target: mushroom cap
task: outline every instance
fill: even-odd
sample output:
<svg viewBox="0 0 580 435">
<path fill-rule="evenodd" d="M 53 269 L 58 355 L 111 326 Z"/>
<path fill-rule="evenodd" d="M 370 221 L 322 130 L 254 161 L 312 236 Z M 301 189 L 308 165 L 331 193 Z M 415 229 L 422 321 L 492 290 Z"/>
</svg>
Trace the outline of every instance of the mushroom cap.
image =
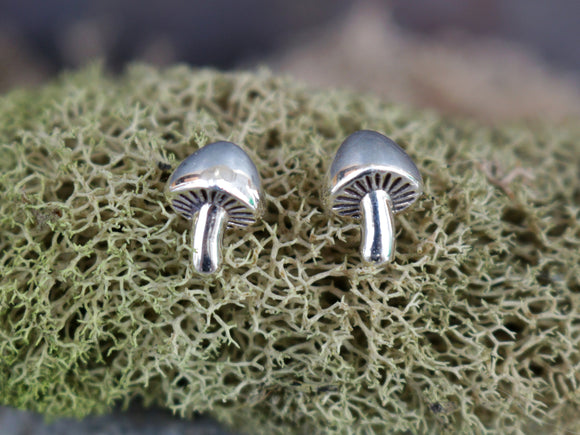
<svg viewBox="0 0 580 435">
<path fill-rule="evenodd" d="M 422 179 L 417 167 L 405 151 L 389 138 L 377 132 L 368 130 L 360 130 L 348 136 L 339 148 L 330 169 L 329 178 L 329 194 L 327 200 L 328 205 L 338 214 L 344 216 L 360 217 L 360 202 L 365 195 L 375 190 L 385 190 L 391 199 L 393 213 L 398 213 L 410 206 L 422 193 Z"/>
<path fill-rule="evenodd" d="M 173 210 L 187 219 L 191 219 L 204 204 L 211 203 L 223 207 L 228 215 L 228 225 L 243 227 L 253 224 L 262 212 L 260 178 L 256 167 L 248 155 L 240 147 L 233 143 L 224 141 L 219 141 L 207 145 L 190 155 L 178 166 L 169 179 L 167 187 L 167 195 L 171 199 Z"/>
</svg>

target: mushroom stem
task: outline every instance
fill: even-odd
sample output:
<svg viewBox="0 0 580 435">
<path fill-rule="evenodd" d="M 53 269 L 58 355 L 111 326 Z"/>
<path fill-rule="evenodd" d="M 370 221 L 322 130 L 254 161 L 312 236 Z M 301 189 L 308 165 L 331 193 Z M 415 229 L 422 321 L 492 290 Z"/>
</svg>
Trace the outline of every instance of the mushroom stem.
<svg viewBox="0 0 580 435">
<path fill-rule="evenodd" d="M 374 263 L 378 265 L 385 263 L 390 262 L 394 259 L 395 241 L 395 235 L 394 218 L 391 200 L 388 194 L 382 190 L 377 190 L 369 193 L 364 196 L 361 202 L 362 218 L 362 228 L 361 255 L 365 261 Z"/>
<path fill-rule="evenodd" d="M 199 211 L 194 224 L 193 237 L 193 265 L 198 272 L 207 274 L 215 272 L 218 268 L 221 262 L 221 249 L 224 230 L 227 222 L 227 212 L 222 207 L 209 203 L 202 205 Z"/>
</svg>

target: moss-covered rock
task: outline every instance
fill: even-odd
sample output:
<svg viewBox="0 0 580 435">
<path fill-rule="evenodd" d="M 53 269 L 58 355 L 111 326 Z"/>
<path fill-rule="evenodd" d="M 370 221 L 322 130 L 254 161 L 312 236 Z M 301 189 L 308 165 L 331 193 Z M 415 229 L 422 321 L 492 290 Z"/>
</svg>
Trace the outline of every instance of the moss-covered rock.
<svg viewBox="0 0 580 435">
<path fill-rule="evenodd" d="M 315 92 L 266 73 L 224 73 L 180 67 L 161 71 L 137 65 L 117 79 L 107 78 L 98 67 L 67 75 L 44 89 L 13 92 L 0 100 L 0 402 L 53 416 L 104 413 L 117 403 L 140 397 L 186 416 L 205 411 L 248 432 L 424 432 L 443 430 L 506 433 L 543 425 L 551 431 L 580 430 L 580 152 L 578 127 L 507 126 L 493 129 L 392 106 L 374 98 L 342 92 Z M 426 193 L 408 213 L 397 216 L 397 255 L 395 263 L 381 268 L 360 265 L 358 223 L 328 216 L 321 208 L 323 177 L 342 138 L 361 127 L 382 131 L 397 141 L 416 161 L 425 181 Z M 199 277 L 192 271 L 189 224 L 172 213 L 163 191 L 171 167 L 198 148 L 221 138 L 241 144 L 256 162 L 263 179 L 268 206 L 262 221 L 244 231 L 226 231 L 223 267 L 215 278 Z"/>
</svg>

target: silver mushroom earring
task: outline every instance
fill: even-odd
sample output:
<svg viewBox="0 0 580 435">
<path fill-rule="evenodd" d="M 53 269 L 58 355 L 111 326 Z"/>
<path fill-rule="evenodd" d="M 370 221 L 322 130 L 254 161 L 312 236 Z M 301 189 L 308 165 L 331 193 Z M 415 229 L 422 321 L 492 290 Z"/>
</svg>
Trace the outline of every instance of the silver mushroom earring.
<svg viewBox="0 0 580 435">
<path fill-rule="evenodd" d="M 354 133 L 347 137 L 338 150 L 330 169 L 328 184 L 327 206 L 338 215 L 362 218 L 361 245 L 361 254 L 364 261 L 379 264 L 390 262 L 394 259 L 395 239 L 394 214 L 402 211 L 411 205 L 422 193 L 422 178 L 416 166 L 407 154 L 394 141 L 375 131 L 363 130 Z"/>
<path fill-rule="evenodd" d="M 172 174 L 168 182 L 167 193 L 175 212 L 189 220 L 193 220 L 193 266 L 198 272 L 207 274 L 216 272 L 220 266 L 223 234 L 226 225 L 233 227 L 245 227 L 254 223 L 260 217 L 262 210 L 262 199 L 260 178 L 256 167 L 248 155 L 238 146 L 230 142 L 221 141 L 206 145 L 185 159 Z"/>
</svg>

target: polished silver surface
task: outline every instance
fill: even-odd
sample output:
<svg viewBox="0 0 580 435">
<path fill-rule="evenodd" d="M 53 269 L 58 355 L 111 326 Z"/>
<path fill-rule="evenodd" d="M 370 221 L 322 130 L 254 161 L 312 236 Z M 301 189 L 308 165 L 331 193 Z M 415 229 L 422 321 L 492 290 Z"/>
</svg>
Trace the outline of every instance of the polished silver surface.
<svg viewBox="0 0 580 435">
<path fill-rule="evenodd" d="M 393 215 L 404 210 L 417 200 L 422 193 L 422 179 L 418 169 L 409 156 L 394 141 L 375 131 L 363 130 L 349 135 L 339 148 L 330 169 L 328 180 L 328 190 L 326 199 L 327 207 L 340 216 L 362 218 L 362 226 L 361 255 L 365 261 L 380 264 L 392 261 L 394 257 L 395 235 Z"/>
<path fill-rule="evenodd" d="M 187 157 L 178 167 L 169 179 L 167 189 L 174 211 L 187 219 L 194 219 L 193 238 L 193 265 L 199 273 L 215 273 L 221 264 L 221 245 L 225 227 L 245 227 L 254 223 L 262 213 L 261 186 L 258 171 L 249 156 L 238 146 L 230 142 L 221 141 L 209 144 Z"/>
<path fill-rule="evenodd" d="M 224 228 L 227 223 L 227 213 L 224 208 L 210 203 L 205 203 L 198 212 L 194 229 L 192 245 L 193 249 L 193 264 L 196 270 L 202 273 L 212 273 L 216 272 L 221 262 L 221 248 L 223 237 Z"/>
<path fill-rule="evenodd" d="M 394 259 L 395 239 L 394 215 L 393 214 L 390 199 L 386 192 L 382 190 L 376 190 L 364 196 L 361 202 L 362 217 L 363 221 L 361 239 L 361 254 L 364 261 L 379 264 L 390 262 Z"/>
</svg>

